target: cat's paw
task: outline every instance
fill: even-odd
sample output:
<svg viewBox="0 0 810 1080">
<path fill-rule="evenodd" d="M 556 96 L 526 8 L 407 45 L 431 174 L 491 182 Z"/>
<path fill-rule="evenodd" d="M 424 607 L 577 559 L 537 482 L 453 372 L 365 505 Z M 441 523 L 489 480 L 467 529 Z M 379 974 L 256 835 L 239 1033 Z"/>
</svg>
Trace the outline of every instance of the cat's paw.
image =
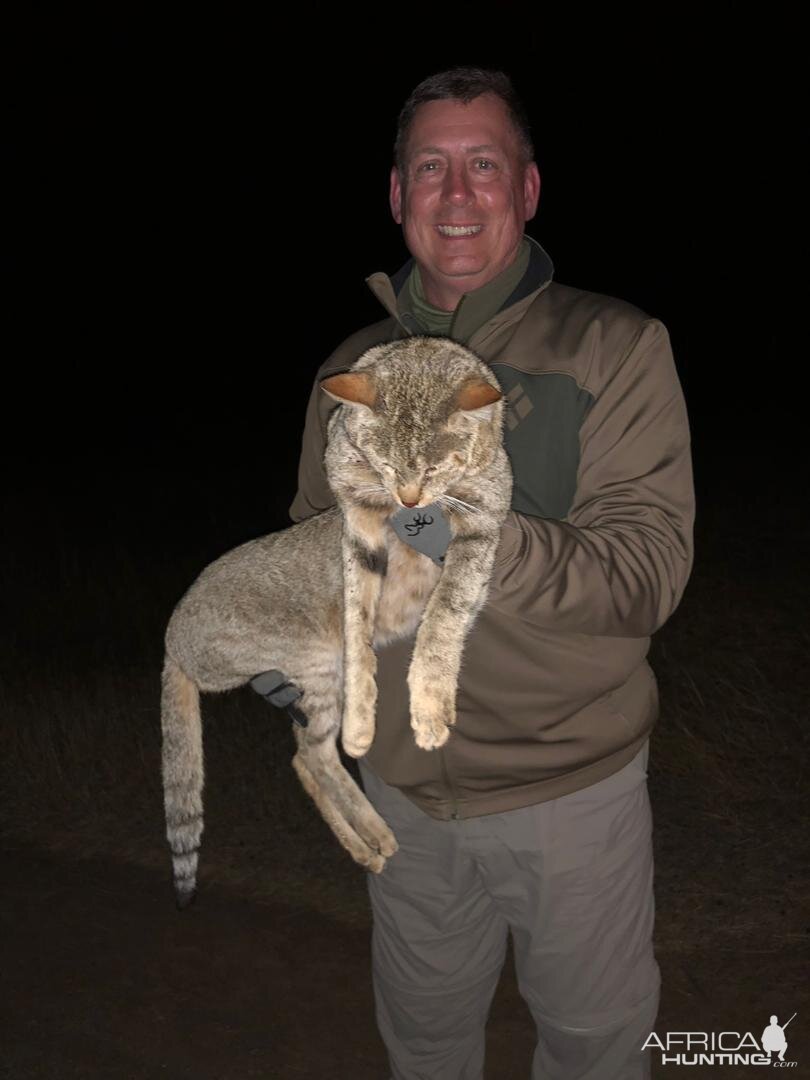
<svg viewBox="0 0 810 1080">
<path fill-rule="evenodd" d="M 388 827 L 383 824 L 383 829 L 376 835 L 372 838 L 364 838 L 376 852 L 385 859 L 389 858 L 398 851 L 398 844 L 394 835 Z"/>
<path fill-rule="evenodd" d="M 371 677 L 347 685 L 345 693 L 341 730 L 341 739 L 344 750 L 350 757 L 357 758 L 364 756 L 369 749 L 374 739 L 376 724 L 376 701 L 377 693 L 375 680 Z"/>
<path fill-rule="evenodd" d="M 365 755 L 369 749 L 374 739 L 374 730 L 369 731 L 363 730 L 352 732 L 344 730 L 341 737 L 342 746 L 347 755 L 353 758 L 359 758 Z"/>
<path fill-rule="evenodd" d="M 450 729 L 455 722 L 455 704 L 452 698 L 431 694 L 421 696 L 417 703 L 411 705 L 411 724 L 417 746 L 426 750 L 436 749 L 444 745 L 449 737 Z"/>
<path fill-rule="evenodd" d="M 443 746 L 449 737 L 449 728 L 443 721 L 437 720 L 425 721 L 412 718 L 411 725 L 414 731 L 415 742 L 418 747 L 425 750 L 432 750 Z"/>
<path fill-rule="evenodd" d="M 380 844 L 380 854 L 386 858 L 393 856 L 400 848 L 393 833 L 388 830 L 389 835 L 383 838 Z"/>
</svg>

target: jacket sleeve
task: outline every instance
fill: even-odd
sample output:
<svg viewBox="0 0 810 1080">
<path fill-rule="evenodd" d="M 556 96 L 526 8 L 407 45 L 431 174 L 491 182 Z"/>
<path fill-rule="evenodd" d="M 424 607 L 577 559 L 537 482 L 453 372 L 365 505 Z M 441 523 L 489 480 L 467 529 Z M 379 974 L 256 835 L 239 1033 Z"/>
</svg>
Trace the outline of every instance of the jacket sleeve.
<svg viewBox="0 0 810 1080">
<path fill-rule="evenodd" d="M 645 320 L 626 354 L 599 380 L 602 384 L 580 430 L 580 458 L 575 496 L 566 520 L 541 519 L 511 511 L 503 528 L 487 603 L 507 614 L 552 630 L 621 637 L 646 637 L 659 628 L 674 611 L 682 595 L 692 566 L 694 503 L 688 419 L 666 329 L 659 321 Z"/>
<path fill-rule="evenodd" d="M 320 382 L 324 375 L 319 371 L 314 383 L 307 408 L 298 473 L 298 490 L 289 511 L 291 519 L 297 523 L 335 505 L 336 500 L 329 486 L 323 461 L 326 444 L 326 427 L 329 414 L 334 405 L 320 389 Z"/>
</svg>

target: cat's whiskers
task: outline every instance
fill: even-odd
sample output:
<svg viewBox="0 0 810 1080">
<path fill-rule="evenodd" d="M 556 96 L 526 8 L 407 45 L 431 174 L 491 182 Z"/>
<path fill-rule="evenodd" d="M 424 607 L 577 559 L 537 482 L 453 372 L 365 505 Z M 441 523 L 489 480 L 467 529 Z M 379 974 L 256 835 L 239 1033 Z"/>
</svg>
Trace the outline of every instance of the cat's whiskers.
<svg viewBox="0 0 810 1080">
<path fill-rule="evenodd" d="M 454 509 L 463 514 L 471 514 L 480 513 L 478 508 L 457 498 L 444 493 L 438 497 L 437 501 L 441 503 L 444 502 Z"/>
<path fill-rule="evenodd" d="M 446 502 L 453 508 L 462 514 L 470 514 L 480 512 L 478 508 L 474 507 L 469 504 L 448 495 L 440 495 L 435 501 L 439 503 Z M 520 532 L 521 530 L 504 521 L 500 524 L 502 528 L 512 531 Z"/>
<path fill-rule="evenodd" d="M 465 505 L 456 505 L 453 500 L 445 496 L 439 496 L 436 500 L 437 503 L 446 505 L 450 509 L 464 516 L 469 516 L 470 512 Z"/>
</svg>

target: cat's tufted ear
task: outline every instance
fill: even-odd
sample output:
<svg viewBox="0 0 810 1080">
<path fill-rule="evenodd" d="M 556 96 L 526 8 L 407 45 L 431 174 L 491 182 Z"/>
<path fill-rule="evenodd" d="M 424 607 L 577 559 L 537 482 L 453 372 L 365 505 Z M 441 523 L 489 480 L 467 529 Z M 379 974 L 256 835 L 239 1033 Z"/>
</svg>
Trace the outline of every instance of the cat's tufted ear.
<svg viewBox="0 0 810 1080">
<path fill-rule="evenodd" d="M 457 392 L 454 404 L 456 409 L 466 412 L 470 412 L 481 409 L 493 404 L 502 398 L 502 393 L 485 380 L 480 378 L 474 378 L 466 382 Z"/>
<path fill-rule="evenodd" d="M 371 375 L 365 372 L 348 372 L 326 378 L 320 383 L 321 389 L 325 391 L 329 396 L 342 403 L 351 405 L 358 404 L 373 408 L 376 398 L 376 389 Z"/>
</svg>

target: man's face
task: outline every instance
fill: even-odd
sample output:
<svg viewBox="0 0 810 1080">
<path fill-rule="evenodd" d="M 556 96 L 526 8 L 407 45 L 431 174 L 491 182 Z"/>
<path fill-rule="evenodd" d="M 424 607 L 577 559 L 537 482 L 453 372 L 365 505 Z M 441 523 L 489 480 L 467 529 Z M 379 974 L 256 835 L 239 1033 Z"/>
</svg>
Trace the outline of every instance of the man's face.
<svg viewBox="0 0 810 1080">
<path fill-rule="evenodd" d="M 394 219 L 402 225 L 406 245 L 419 265 L 427 301 L 444 310 L 454 310 L 461 296 L 488 283 L 515 260 L 522 239 L 525 222 L 535 216 L 541 180 L 535 163 L 525 165 L 519 141 L 503 101 L 487 93 L 466 104 L 454 99 L 427 102 L 416 110 L 408 136 L 403 177 L 395 167 L 391 175 L 390 203 Z"/>
</svg>

